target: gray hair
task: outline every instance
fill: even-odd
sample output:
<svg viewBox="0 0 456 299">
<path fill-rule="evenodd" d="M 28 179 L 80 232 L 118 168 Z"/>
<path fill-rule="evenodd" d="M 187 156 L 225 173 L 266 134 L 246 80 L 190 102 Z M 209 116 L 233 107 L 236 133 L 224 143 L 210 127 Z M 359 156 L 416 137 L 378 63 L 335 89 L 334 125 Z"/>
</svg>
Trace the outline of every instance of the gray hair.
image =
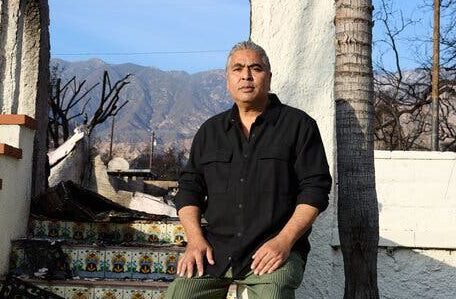
<svg viewBox="0 0 456 299">
<path fill-rule="evenodd" d="M 249 40 L 247 41 L 243 41 L 238 43 L 233 46 L 227 58 L 226 67 L 226 71 L 228 68 L 228 66 L 231 58 L 234 53 L 240 50 L 252 50 L 259 54 L 261 58 L 262 61 L 266 67 L 269 72 L 271 71 L 271 68 L 268 56 L 263 48 L 257 44 Z"/>
</svg>

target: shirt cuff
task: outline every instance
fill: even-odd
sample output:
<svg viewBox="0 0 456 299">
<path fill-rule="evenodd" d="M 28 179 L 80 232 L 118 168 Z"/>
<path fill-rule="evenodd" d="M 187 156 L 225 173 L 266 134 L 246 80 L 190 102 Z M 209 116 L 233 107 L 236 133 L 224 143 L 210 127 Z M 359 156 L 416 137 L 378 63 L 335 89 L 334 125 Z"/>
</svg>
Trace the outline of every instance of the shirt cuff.
<svg viewBox="0 0 456 299">
<path fill-rule="evenodd" d="M 299 195 L 298 193 L 296 204 L 307 204 L 312 206 L 318 209 L 320 214 L 322 212 L 327 208 L 329 203 L 329 199 L 328 194 L 325 193 L 319 190 L 303 190 Z"/>
<path fill-rule="evenodd" d="M 187 190 L 180 189 L 176 195 L 175 198 L 175 202 L 176 210 L 178 211 L 182 208 L 186 206 L 196 206 L 202 209 L 203 196 L 200 193 L 194 192 Z"/>
</svg>

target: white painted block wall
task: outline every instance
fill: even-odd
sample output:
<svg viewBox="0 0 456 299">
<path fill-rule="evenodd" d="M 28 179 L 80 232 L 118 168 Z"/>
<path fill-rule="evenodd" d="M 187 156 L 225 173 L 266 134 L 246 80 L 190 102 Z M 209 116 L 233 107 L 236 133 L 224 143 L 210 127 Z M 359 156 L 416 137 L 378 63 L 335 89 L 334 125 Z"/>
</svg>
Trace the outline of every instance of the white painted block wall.
<svg viewBox="0 0 456 299">
<path fill-rule="evenodd" d="M 376 151 L 375 156 L 377 195 L 379 200 L 381 245 L 397 244 L 403 246 L 419 248 L 431 248 L 456 249 L 456 153 L 449 152 L 445 153 L 433 152 L 394 152 Z"/>
<path fill-rule="evenodd" d="M 388 151 L 375 151 L 376 185 L 379 208 L 380 246 L 420 248 L 429 248 L 456 249 L 456 153 L 448 152 L 442 153 L 438 152 Z M 340 245 L 337 236 L 337 229 L 335 226 L 333 245 Z"/>
</svg>

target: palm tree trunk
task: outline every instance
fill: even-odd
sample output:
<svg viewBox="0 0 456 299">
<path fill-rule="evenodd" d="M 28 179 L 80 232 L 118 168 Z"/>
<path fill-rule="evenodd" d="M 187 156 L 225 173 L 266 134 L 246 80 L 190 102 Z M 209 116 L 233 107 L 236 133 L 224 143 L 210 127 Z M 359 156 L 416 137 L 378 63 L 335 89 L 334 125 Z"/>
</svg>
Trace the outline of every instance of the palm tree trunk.
<svg viewBox="0 0 456 299">
<path fill-rule="evenodd" d="M 345 282 L 345 299 L 359 298 L 379 298 L 377 283 L 377 255 L 379 234 L 378 221 L 378 207 L 375 186 L 374 155 L 373 146 L 373 122 L 374 118 L 373 97 L 372 45 L 372 12 L 373 8 L 371 0 L 336 0 L 336 65 L 335 84 L 338 182 L 338 219 L 339 233 L 344 262 Z"/>
</svg>

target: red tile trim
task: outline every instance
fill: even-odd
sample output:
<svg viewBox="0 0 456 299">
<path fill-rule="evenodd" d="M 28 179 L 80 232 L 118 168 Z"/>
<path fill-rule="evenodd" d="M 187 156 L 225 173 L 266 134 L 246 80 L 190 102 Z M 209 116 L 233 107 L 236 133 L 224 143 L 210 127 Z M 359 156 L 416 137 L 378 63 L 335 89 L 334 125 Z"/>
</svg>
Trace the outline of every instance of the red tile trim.
<svg viewBox="0 0 456 299">
<path fill-rule="evenodd" d="M 12 157 L 18 159 L 22 159 L 22 149 L 13 147 L 7 144 L 0 143 L 0 155 L 4 155 Z"/>
<path fill-rule="evenodd" d="M 30 117 L 26 115 L 14 114 L 1 114 L 0 117 L 0 125 L 19 125 L 24 126 L 30 129 L 36 130 L 37 126 L 37 121 L 33 118 Z"/>
</svg>

